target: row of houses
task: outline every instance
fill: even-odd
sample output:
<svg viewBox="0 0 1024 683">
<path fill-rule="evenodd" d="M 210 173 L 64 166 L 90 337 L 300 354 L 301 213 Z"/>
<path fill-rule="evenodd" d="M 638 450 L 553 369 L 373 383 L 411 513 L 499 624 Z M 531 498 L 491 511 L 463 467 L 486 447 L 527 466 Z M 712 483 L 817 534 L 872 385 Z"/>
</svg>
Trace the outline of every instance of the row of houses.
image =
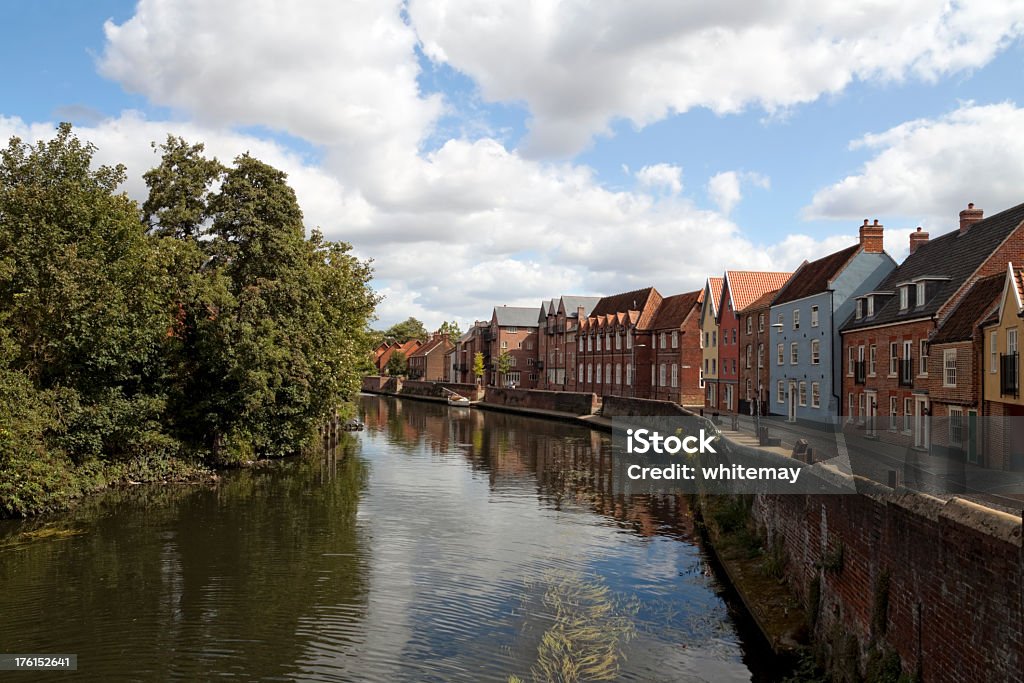
<svg viewBox="0 0 1024 683">
<path fill-rule="evenodd" d="M 877 220 L 861 224 L 857 243 L 786 272 L 729 271 L 707 278 L 702 289 L 664 297 L 654 286 L 604 297 L 558 296 L 533 307 L 498 306 L 453 343 L 440 343 L 445 361 L 419 375 L 426 379 L 669 400 L 703 411 L 785 416 L 788 420 L 837 424 L 923 449 L 939 446 L 964 451 L 968 460 L 1000 468 L 1024 466 L 1024 436 L 1017 442 L 1011 420 L 982 430 L 978 417 L 1024 417 L 1024 401 L 1020 396 L 1019 340 L 1024 320 L 1024 204 L 988 217 L 971 203 L 959 215 L 959 228 L 932 240 L 920 227 L 910 235 L 908 258 L 898 264 L 884 249 L 884 228 Z M 482 361 L 482 376 L 473 367 L 478 354 Z"/>
</svg>

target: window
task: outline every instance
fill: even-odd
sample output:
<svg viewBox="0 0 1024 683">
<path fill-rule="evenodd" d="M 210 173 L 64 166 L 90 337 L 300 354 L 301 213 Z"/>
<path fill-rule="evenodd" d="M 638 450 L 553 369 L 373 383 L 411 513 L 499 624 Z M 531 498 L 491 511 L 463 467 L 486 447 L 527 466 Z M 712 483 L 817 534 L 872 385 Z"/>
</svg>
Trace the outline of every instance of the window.
<svg viewBox="0 0 1024 683">
<path fill-rule="evenodd" d="M 784 325 L 784 318 L 783 313 L 779 312 L 777 316 L 777 323 L 780 328 Z"/>
<path fill-rule="evenodd" d="M 855 414 L 855 399 L 853 393 L 849 393 L 848 396 L 847 419 L 847 422 L 852 422 Z"/>
<path fill-rule="evenodd" d="M 763 342 L 758 344 L 757 361 L 757 368 L 764 368 L 764 346 Z"/>
<path fill-rule="evenodd" d="M 927 340 L 923 339 L 919 341 L 920 358 L 919 363 L 920 365 L 919 370 L 919 374 L 923 376 L 927 376 L 928 372 L 929 345 Z"/>
<path fill-rule="evenodd" d="M 800 313 L 799 309 L 794 309 L 792 317 L 793 330 L 799 330 L 800 326 Z"/>
<path fill-rule="evenodd" d="M 901 286 L 900 289 L 900 310 L 906 310 L 909 306 L 909 286 Z"/>
<path fill-rule="evenodd" d="M 676 388 L 680 385 L 678 384 L 679 380 L 679 369 L 678 364 L 674 363 L 671 366 L 671 377 L 670 375 L 671 383 L 671 387 Z"/>
<path fill-rule="evenodd" d="M 782 365 L 784 362 L 784 344 L 780 343 L 777 346 L 777 365 Z"/>
<path fill-rule="evenodd" d="M 816 304 L 810 308 L 810 324 L 813 329 L 819 326 L 819 308 Z"/>
<path fill-rule="evenodd" d="M 799 384 L 799 389 L 798 398 L 800 406 L 806 407 L 807 403 L 807 383 L 802 381 Z"/>
<path fill-rule="evenodd" d="M 752 334 L 752 327 L 753 327 L 752 323 L 753 319 L 752 316 L 747 316 L 746 321 L 746 334 Z"/>
<path fill-rule="evenodd" d="M 633 376 L 633 369 L 631 363 L 626 363 L 626 386 L 632 386 Z"/>
<path fill-rule="evenodd" d="M 621 363 L 615 363 L 615 385 L 622 385 L 622 367 Z"/>
<path fill-rule="evenodd" d="M 737 329 L 733 327 L 732 332 L 732 343 L 735 344 L 737 343 Z"/>
<path fill-rule="evenodd" d="M 584 376 L 583 364 L 581 362 L 578 367 L 578 373 L 577 377 L 578 377 L 580 381 L 582 381 Z"/>
<path fill-rule="evenodd" d="M 785 386 L 784 381 L 780 380 L 777 383 L 777 403 L 785 403 Z"/>
<path fill-rule="evenodd" d="M 963 409 L 959 407 L 951 407 L 949 409 L 949 441 L 952 446 L 963 446 Z"/>
<path fill-rule="evenodd" d="M 848 361 L 847 376 L 853 376 L 854 374 L 855 361 L 854 356 L 854 347 L 849 345 L 848 350 Z"/>
<path fill-rule="evenodd" d="M 820 340 L 811 340 L 810 344 L 811 362 L 812 365 L 820 365 Z"/>
<path fill-rule="evenodd" d="M 704 361 L 704 365 L 703 372 L 707 372 L 709 367 L 709 359 L 705 358 Z"/>
<path fill-rule="evenodd" d="M 661 332 L 660 337 L 660 345 L 662 349 L 668 348 L 667 347 L 667 335 L 665 332 Z"/>
<path fill-rule="evenodd" d="M 745 382 L 745 390 L 746 400 L 750 401 L 752 397 L 751 390 L 751 380 L 747 379 Z"/>
<path fill-rule="evenodd" d="M 533 366 L 535 363 L 535 359 L 531 358 L 528 358 L 527 360 L 528 366 Z"/>
<path fill-rule="evenodd" d="M 711 370 L 712 374 L 717 374 L 717 359 L 712 358 L 714 359 L 711 359 Z"/>
<path fill-rule="evenodd" d="M 999 358 L 998 357 L 998 332 L 993 329 L 990 339 L 990 373 L 996 373 L 997 371 Z"/>
<path fill-rule="evenodd" d="M 758 328 L 759 332 L 764 332 L 765 318 L 765 314 L 761 313 L 758 317 Z"/>
<path fill-rule="evenodd" d="M 593 336 L 587 336 L 587 349 L 586 349 L 588 352 L 593 351 Z"/>
<path fill-rule="evenodd" d="M 510 326 L 505 328 L 505 331 L 509 333 L 516 333 L 518 332 L 518 328 L 514 326 Z"/>
<path fill-rule="evenodd" d="M 889 376 L 894 377 L 898 375 L 898 342 L 891 342 L 889 351 L 890 355 L 889 360 Z"/>
<path fill-rule="evenodd" d="M 633 331 L 631 330 L 626 333 L 626 349 L 632 349 L 633 345 Z"/>
<path fill-rule="evenodd" d="M 672 331 L 672 348 L 677 349 L 679 345 L 679 331 Z"/>
<path fill-rule="evenodd" d="M 890 396 L 890 418 L 889 429 L 896 432 L 898 423 L 898 398 L 895 396 Z"/>
<path fill-rule="evenodd" d="M 578 351 L 583 353 L 584 349 L 584 344 L 583 337 L 579 337 L 578 342 Z"/>
<path fill-rule="evenodd" d="M 600 335 L 596 337 L 596 351 L 601 351 L 602 349 L 602 343 L 603 335 Z"/>
<path fill-rule="evenodd" d="M 816 382 L 812 382 L 811 387 L 811 406 L 814 408 L 820 408 L 820 383 Z"/>
<path fill-rule="evenodd" d="M 652 364 L 651 369 L 651 383 L 652 387 L 656 387 L 657 386 L 656 379 L 656 368 L 657 367 Z"/>
<path fill-rule="evenodd" d="M 717 347 L 717 330 L 713 330 L 712 333 L 712 347 Z"/>
<path fill-rule="evenodd" d="M 605 379 L 606 383 L 611 384 L 612 382 L 612 367 L 611 363 L 605 364 Z"/>
<path fill-rule="evenodd" d="M 1018 351 L 1018 336 L 1016 327 L 1015 328 L 1007 329 L 1007 354 L 1016 354 Z"/>
<path fill-rule="evenodd" d="M 616 334 L 615 337 L 615 349 L 617 350 L 621 350 L 622 348 L 622 335 L 620 334 Z"/>
<path fill-rule="evenodd" d="M 659 386 L 666 386 L 666 364 L 662 363 L 659 368 Z"/>
<path fill-rule="evenodd" d="M 864 419 L 866 412 L 866 394 L 861 392 L 858 396 L 858 423 L 864 423 Z"/>
<path fill-rule="evenodd" d="M 798 364 L 798 342 L 791 342 L 790 347 L 790 364 L 794 365 Z"/>
<path fill-rule="evenodd" d="M 514 384 L 518 385 L 520 382 L 520 372 L 516 371 L 507 373 L 506 378 L 506 382 L 510 384 Z"/>
<path fill-rule="evenodd" d="M 956 349 L 947 349 L 943 351 L 943 366 L 944 370 L 943 383 L 943 387 L 955 387 L 957 378 L 956 375 L 956 363 L 957 353 Z"/>
<path fill-rule="evenodd" d="M 745 349 L 745 368 L 750 370 L 752 362 L 752 345 L 748 344 Z"/>
<path fill-rule="evenodd" d="M 924 282 L 920 282 L 916 284 L 916 297 L 915 306 L 920 307 L 924 305 L 925 301 L 926 288 Z"/>
<path fill-rule="evenodd" d="M 871 377 L 876 375 L 876 360 L 877 352 L 876 345 L 872 344 L 869 348 L 869 352 L 868 373 Z"/>
<path fill-rule="evenodd" d="M 865 298 L 867 303 L 866 308 L 866 315 L 869 317 L 874 315 L 874 296 L 869 296 Z"/>
<path fill-rule="evenodd" d="M 863 316 L 863 303 L 864 305 L 863 299 L 857 299 L 856 306 L 856 319 L 861 319 Z"/>
<path fill-rule="evenodd" d="M 507 349 L 508 347 L 508 341 L 502 341 L 500 346 L 501 346 L 502 349 Z"/>
<path fill-rule="evenodd" d="M 586 377 L 587 377 L 586 381 L 589 383 L 592 382 L 593 376 L 593 368 L 592 364 L 588 363 L 587 366 L 587 373 Z"/>
<path fill-rule="evenodd" d="M 701 369 L 699 369 L 699 388 L 705 388 L 704 371 Z"/>
<path fill-rule="evenodd" d="M 603 364 L 597 364 L 596 369 L 596 383 L 601 385 L 603 377 Z"/>
<path fill-rule="evenodd" d="M 913 403 L 912 398 L 904 398 L 903 432 L 910 433 L 912 421 Z"/>
</svg>

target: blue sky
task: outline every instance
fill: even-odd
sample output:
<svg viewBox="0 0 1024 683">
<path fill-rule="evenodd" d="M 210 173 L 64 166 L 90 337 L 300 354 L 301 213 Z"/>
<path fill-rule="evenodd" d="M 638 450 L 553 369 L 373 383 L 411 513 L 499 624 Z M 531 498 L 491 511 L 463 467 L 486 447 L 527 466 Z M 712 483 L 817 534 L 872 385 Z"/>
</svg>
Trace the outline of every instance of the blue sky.
<svg viewBox="0 0 1024 683">
<path fill-rule="evenodd" d="M 493 304 L 531 305 L 561 294 L 605 294 L 653 284 L 666 295 L 701 286 L 703 278 L 727 268 L 789 269 L 851 243 L 861 218 L 880 218 L 886 226 L 886 248 L 899 260 L 906 254 L 906 234 L 919 224 L 936 234 L 953 228 L 957 211 L 972 200 L 991 213 L 1024 201 L 1021 126 L 1024 7 L 1019 3 L 905 1 L 863 12 L 857 4 L 823 2 L 813 16 L 796 0 L 752 11 L 741 1 L 705 9 L 656 0 L 596 3 L 436 2 L 266 4 L 96 0 L 88 1 L 3 2 L 0 134 L 43 138 L 59 120 L 71 120 L 100 147 L 100 161 L 124 161 L 133 175 L 125 190 L 141 199 L 139 175 L 155 161 L 148 143 L 171 133 L 202 141 L 224 160 L 247 149 L 288 171 L 309 221 L 376 262 L 382 325 L 414 314 L 429 323 L 487 317 Z"/>
</svg>

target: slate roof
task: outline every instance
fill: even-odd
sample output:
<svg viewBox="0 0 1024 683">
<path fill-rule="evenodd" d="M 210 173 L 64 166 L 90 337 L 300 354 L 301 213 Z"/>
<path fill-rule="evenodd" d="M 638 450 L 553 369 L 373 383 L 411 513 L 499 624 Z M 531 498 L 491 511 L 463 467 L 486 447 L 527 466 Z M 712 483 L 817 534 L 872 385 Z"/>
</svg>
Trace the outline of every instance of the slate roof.
<svg viewBox="0 0 1024 683">
<path fill-rule="evenodd" d="M 699 304 L 700 295 L 703 290 L 691 292 L 670 296 L 663 299 L 650 325 L 650 329 L 678 329 L 683 323 L 693 307 Z"/>
<path fill-rule="evenodd" d="M 1006 272 L 980 279 L 975 283 L 942 324 L 930 341 L 932 345 L 971 340 L 976 327 L 991 311 L 998 304 L 1006 279 Z"/>
<path fill-rule="evenodd" d="M 739 312 L 741 313 L 750 312 L 760 309 L 768 309 L 773 303 L 780 290 L 776 289 L 764 293 L 764 294 Z"/>
<path fill-rule="evenodd" d="M 913 320 L 932 316 L 946 303 L 1024 220 L 1024 203 L 974 223 L 965 233 L 954 230 L 923 244 L 879 284 L 877 291 L 895 291 L 898 284 L 925 276 L 945 277 L 950 279 L 937 283 L 935 290 L 923 306 L 899 311 L 899 296 L 892 296 L 880 306 L 876 305 L 875 315 L 858 320 L 852 316 L 842 327 L 843 331 L 884 324 L 897 324 L 905 320 Z"/>
<path fill-rule="evenodd" d="M 788 272 L 734 271 L 726 271 L 725 277 L 728 283 L 728 291 L 735 311 L 741 311 L 766 293 L 781 288 L 793 274 Z"/>
<path fill-rule="evenodd" d="M 861 245 L 857 243 L 849 247 L 814 261 L 805 263 L 794 273 L 792 278 L 783 286 L 774 302 L 775 305 L 787 303 L 823 292 L 827 290 L 832 280 L 837 277 L 849 261 L 859 252 Z"/>
<path fill-rule="evenodd" d="M 573 296 L 562 296 L 561 300 L 566 312 L 566 317 L 577 317 L 577 310 L 581 305 L 584 309 L 584 315 L 589 315 L 594 307 L 601 301 L 601 297 Z"/>
<path fill-rule="evenodd" d="M 538 327 L 537 313 L 537 309 L 533 307 L 521 307 L 499 306 L 494 308 L 494 318 L 496 318 L 499 327 L 506 327 L 510 326 L 534 328 Z"/>
</svg>

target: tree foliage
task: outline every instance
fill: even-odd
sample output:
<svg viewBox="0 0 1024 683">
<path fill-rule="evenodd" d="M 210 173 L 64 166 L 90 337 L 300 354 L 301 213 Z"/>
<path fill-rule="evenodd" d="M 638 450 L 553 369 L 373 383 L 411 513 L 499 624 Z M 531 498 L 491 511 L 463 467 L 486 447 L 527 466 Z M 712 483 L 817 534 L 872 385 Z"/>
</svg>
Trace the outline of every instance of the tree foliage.
<svg viewBox="0 0 1024 683">
<path fill-rule="evenodd" d="M 384 333 L 384 337 L 389 340 L 402 344 L 412 339 L 417 339 L 421 341 L 425 341 L 429 338 L 429 334 L 422 322 L 412 316 L 404 321 L 397 323 L 389 328 Z"/>
<path fill-rule="evenodd" d="M 438 331 L 443 335 L 447 335 L 448 339 L 453 342 L 457 341 L 462 334 L 458 322 L 454 320 L 449 322 L 450 321 L 443 322 Z"/>
<path fill-rule="evenodd" d="M 479 382 L 483 377 L 485 373 L 484 356 L 482 352 L 476 352 L 474 356 L 473 369 L 473 373 Z"/>
<path fill-rule="evenodd" d="M 512 366 L 512 356 L 508 351 L 502 351 L 499 355 L 496 362 L 496 370 L 502 380 L 502 383 L 505 383 L 506 377 Z"/>
<path fill-rule="evenodd" d="M 394 351 L 391 355 L 385 367 L 387 374 L 391 376 L 402 376 L 406 374 L 408 369 L 408 362 L 405 354 L 401 351 Z"/>
<path fill-rule="evenodd" d="M 93 166 L 94 146 L 80 141 L 64 123 L 51 140 L 32 145 L 13 137 L 0 154 L 0 483 L 0 514 L 34 512 L 75 493 L 75 478 L 113 463 L 185 457 L 224 461 L 297 452 L 321 418 L 358 390 L 359 370 L 369 351 L 368 327 L 377 298 L 369 288 L 371 267 L 353 256 L 348 244 L 329 242 L 315 229 L 307 239 L 300 209 L 284 173 L 246 154 L 228 166 L 204 156 L 203 146 L 172 137 L 160 146 L 161 162 L 144 176 L 150 194 L 141 207 L 118 189 L 127 177 L 123 166 Z"/>
</svg>

